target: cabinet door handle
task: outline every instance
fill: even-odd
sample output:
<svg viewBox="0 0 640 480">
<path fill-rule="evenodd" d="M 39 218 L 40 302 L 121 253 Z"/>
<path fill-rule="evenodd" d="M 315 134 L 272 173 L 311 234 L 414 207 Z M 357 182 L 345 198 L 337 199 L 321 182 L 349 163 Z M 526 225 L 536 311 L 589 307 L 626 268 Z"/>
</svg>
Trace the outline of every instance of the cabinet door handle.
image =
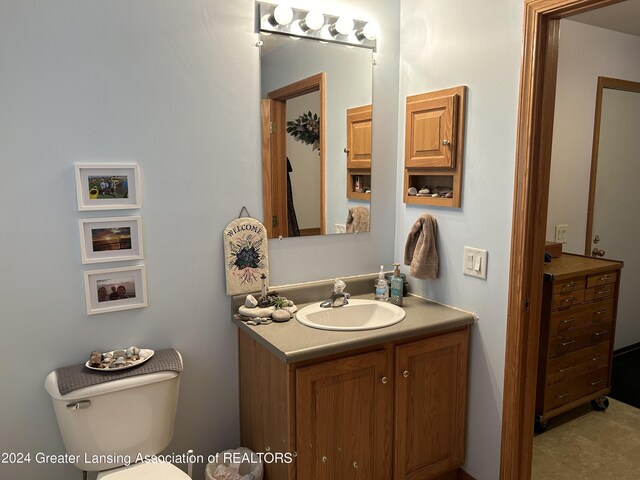
<svg viewBox="0 0 640 480">
<path fill-rule="evenodd" d="M 322 457 L 322 462 L 325 463 L 328 461 L 327 457 L 325 456 Z"/>
<path fill-rule="evenodd" d="M 570 341 L 560 342 L 558 343 L 563 346 L 567 346 L 571 344 L 576 342 L 576 340 L 568 340 Z"/>
<path fill-rule="evenodd" d="M 402 376 L 405 378 L 407 378 L 409 375 L 409 371 L 407 370 L 403 370 L 402 372 Z"/>
<path fill-rule="evenodd" d="M 386 376 L 382 376 L 380 380 L 382 384 L 387 384 L 388 382 L 388 378 Z"/>
<path fill-rule="evenodd" d="M 444 146 L 450 146 L 451 144 L 451 142 L 447 139 L 443 139 L 441 143 L 443 147 Z"/>
</svg>

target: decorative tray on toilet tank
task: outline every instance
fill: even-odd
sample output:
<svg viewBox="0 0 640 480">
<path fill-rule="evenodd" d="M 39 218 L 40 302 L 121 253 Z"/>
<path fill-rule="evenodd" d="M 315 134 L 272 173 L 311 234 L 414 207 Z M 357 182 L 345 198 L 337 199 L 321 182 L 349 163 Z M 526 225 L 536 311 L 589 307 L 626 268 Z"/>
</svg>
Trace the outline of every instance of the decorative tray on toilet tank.
<svg viewBox="0 0 640 480">
<path fill-rule="evenodd" d="M 133 346 L 126 349 L 118 349 L 105 352 L 93 351 L 90 358 L 85 364 L 86 367 L 93 370 L 104 371 L 119 371 L 137 366 L 149 360 L 154 354 L 154 350 L 150 349 L 143 349 Z"/>
</svg>

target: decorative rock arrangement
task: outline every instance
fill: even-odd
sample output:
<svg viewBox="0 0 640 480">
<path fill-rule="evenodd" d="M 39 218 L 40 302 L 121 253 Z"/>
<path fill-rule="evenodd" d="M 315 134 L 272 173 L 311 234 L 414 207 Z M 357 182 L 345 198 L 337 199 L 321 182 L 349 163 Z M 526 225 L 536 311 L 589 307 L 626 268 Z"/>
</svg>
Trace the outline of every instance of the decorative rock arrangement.
<svg viewBox="0 0 640 480">
<path fill-rule="evenodd" d="M 141 363 L 147 359 L 153 354 L 153 350 L 142 350 L 136 346 L 132 346 L 124 350 L 115 350 L 102 353 L 98 351 L 92 351 L 87 365 L 95 369 L 119 369 L 132 366 L 136 364 Z"/>
<path fill-rule="evenodd" d="M 438 186 L 432 189 L 426 186 L 419 189 L 419 190 L 414 187 L 410 187 L 408 190 L 408 195 L 411 196 L 439 198 L 453 198 L 453 189 L 450 187 L 442 186 Z"/>
<path fill-rule="evenodd" d="M 257 299 L 252 295 L 247 295 L 244 305 L 239 307 L 238 312 L 241 320 L 250 320 L 254 319 L 258 320 L 271 319 L 276 322 L 285 322 L 291 319 L 297 308 L 292 301 L 278 295 L 277 292 L 269 292 L 268 294 Z M 268 323 L 263 321 L 250 323 L 253 324 Z"/>
</svg>

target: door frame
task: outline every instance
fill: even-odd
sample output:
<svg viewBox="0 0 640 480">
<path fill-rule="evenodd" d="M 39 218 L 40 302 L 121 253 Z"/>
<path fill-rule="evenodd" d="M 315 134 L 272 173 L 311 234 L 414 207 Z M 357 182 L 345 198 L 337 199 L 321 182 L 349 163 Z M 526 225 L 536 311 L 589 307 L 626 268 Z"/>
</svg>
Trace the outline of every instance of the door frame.
<svg viewBox="0 0 640 480">
<path fill-rule="evenodd" d="M 512 225 L 505 362 L 500 476 L 501 480 L 530 480 L 531 469 L 542 286 L 543 261 L 549 188 L 559 33 L 559 20 L 563 17 L 617 3 L 623 0 L 525 0 L 524 13 L 521 72 L 518 110 L 514 194 Z"/>
<path fill-rule="evenodd" d="M 323 71 L 314 75 L 284 86 L 268 93 L 267 98 L 262 100 L 262 152 L 263 180 L 263 205 L 265 226 L 268 234 L 268 238 L 288 236 L 286 181 L 286 101 L 318 90 L 320 99 L 320 138 L 319 142 L 320 158 L 320 235 L 326 234 L 325 217 L 325 144 L 326 140 L 325 119 L 326 75 Z M 282 127 L 272 131 L 270 125 L 274 121 Z M 277 227 L 273 227 L 272 220 L 273 215 L 279 218 Z"/>
<path fill-rule="evenodd" d="M 597 169 L 599 150 L 603 92 L 605 88 L 640 93 L 640 82 L 630 81 L 616 78 L 599 76 L 598 79 L 594 123 L 592 154 L 588 202 L 587 221 L 585 240 L 585 255 L 591 255 L 593 231 L 593 219 L 595 204 L 595 199 L 597 176 Z"/>
</svg>

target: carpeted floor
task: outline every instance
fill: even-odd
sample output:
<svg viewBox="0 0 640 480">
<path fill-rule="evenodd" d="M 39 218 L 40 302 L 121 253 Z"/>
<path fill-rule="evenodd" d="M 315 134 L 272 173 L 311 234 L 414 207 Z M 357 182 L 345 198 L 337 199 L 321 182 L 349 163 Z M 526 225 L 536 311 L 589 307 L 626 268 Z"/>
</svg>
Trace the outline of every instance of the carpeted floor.
<svg viewBox="0 0 640 480">
<path fill-rule="evenodd" d="M 640 409 L 640 349 L 636 349 L 613 357 L 612 376 L 612 389 L 609 396 Z"/>
<path fill-rule="evenodd" d="M 595 411 L 588 404 L 549 420 L 549 427 L 545 432 L 534 437 L 532 480 L 639 480 L 640 474 L 640 409 L 634 407 L 610 398 L 609 408 L 602 412 Z"/>
</svg>

